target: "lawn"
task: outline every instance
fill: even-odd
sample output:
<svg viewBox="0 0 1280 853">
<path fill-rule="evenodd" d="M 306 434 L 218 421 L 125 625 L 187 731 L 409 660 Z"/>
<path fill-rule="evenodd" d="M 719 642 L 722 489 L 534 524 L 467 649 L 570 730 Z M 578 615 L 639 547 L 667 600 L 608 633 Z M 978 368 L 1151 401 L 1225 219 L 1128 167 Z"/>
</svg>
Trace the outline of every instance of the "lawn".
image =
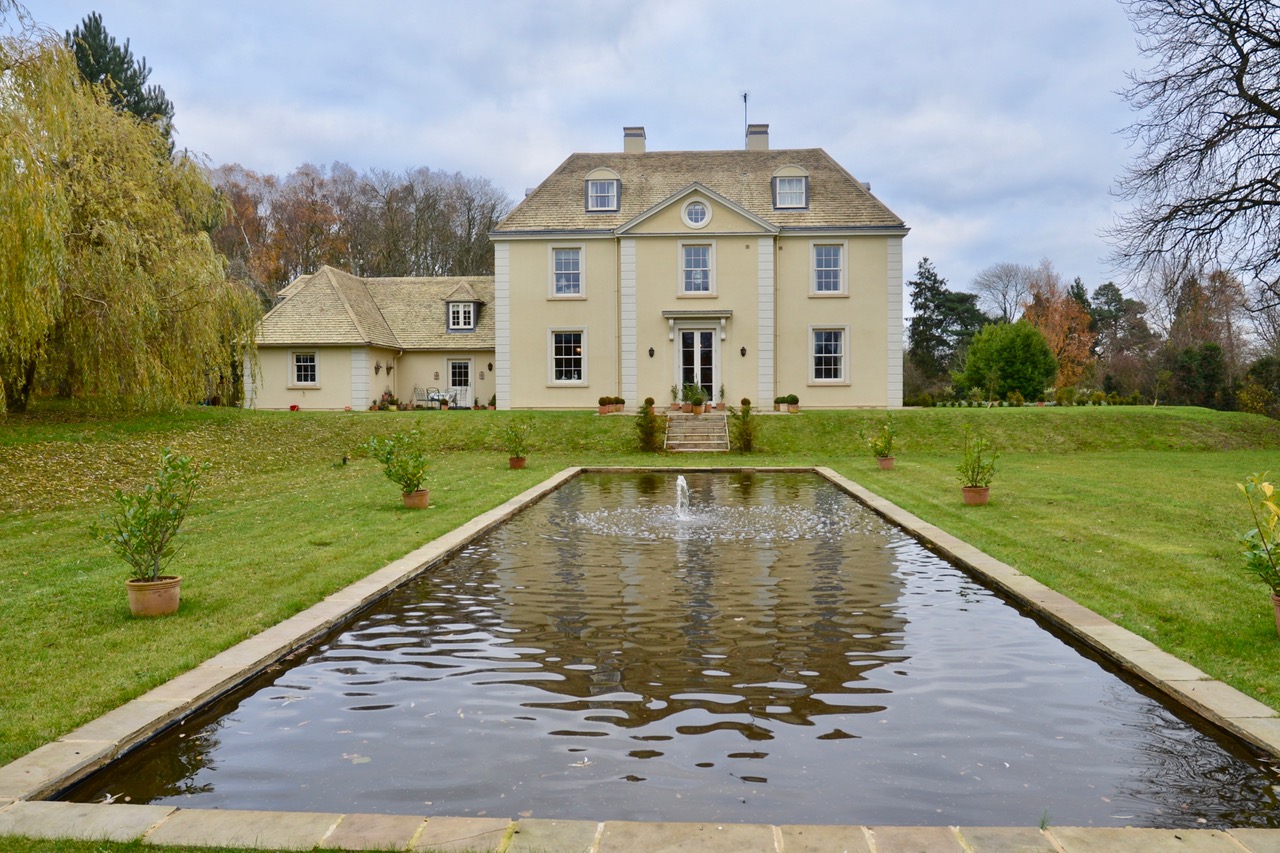
<svg viewBox="0 0 1280 853">
<path fill-rule="evenodd" d="M 827 465 L 1273 707 L 1280 708 L 1280 645 L 1265 588 L 1241 569 L 1234 535 L 1246 527 L 1247 509 L 1234 485 L 1253 471 L 1280 470 L 1280 421 L 1197 409 L 1108 408 L 940 409 L 897 411 L 897 467 L 883 473 L 863 450 L 858 430 L 884 421 L 884 412 L 814 412 L 761 418 L 758 452 L 746 456 L 639 454 L 632 417 L 579 412 L 520 415 L 505 412 L 323 413 L 192 409 L 166 415 L 107 418 L 54 409 L 0 422 L 0 614 L 0 763 L 7 762 L 157 685 L 570 465 Z M 124 566 L 88 533 L 115 487 L 134 488 L 147 479 L 165 445 L 213 464 L 180 538 L 183 550 L 173 568 L 184 576 L 182 610 L 176 617 L 147 621 L 131 619 L 123 595 Z M 407 511 L 375 462 L 353 452 L 365 437 L 419 427 L 437 451 L 428 478 L 432 509 Z M 954 472 L 966 423 L 988 436 L 1001 452 L 989 507 L 963 508 Z M 534 419 L 527 470 L 508 471 L 500 429 L 512 416 Z"/>
</svg>

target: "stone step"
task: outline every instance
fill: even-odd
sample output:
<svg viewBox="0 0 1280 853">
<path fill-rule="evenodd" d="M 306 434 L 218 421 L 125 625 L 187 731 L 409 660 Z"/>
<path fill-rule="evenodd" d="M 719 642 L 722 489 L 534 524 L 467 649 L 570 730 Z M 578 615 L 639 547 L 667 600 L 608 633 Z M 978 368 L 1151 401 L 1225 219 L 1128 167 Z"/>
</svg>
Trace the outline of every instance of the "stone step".
<svg viewBox="0 0 1280 853">
<path fill-rule="evenodd" d="M 700 415 L 673 413 L 668 415 L 665 449 L 671 452 L 727 452 L 729 448 L 727 429 L 727 418 L 723 413 L 713 412 Z"/>
</svg>

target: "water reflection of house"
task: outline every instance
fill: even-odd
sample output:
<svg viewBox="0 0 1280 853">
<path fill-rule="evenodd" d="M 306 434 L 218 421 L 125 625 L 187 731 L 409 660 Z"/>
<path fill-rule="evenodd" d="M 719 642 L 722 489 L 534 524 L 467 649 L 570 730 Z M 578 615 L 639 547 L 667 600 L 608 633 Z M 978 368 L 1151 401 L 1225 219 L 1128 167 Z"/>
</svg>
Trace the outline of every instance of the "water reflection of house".
<svg viewBox="0 0 1280 853">
<path fill-rule="evenodd" d="M 587 533 L 567 522 L 580 512 L 617 507 L 644 508 L 670 502 L 675 479 L 659 494 L 601 492 L 589 478 L 560 490 L 498 533 L 492 544 L 492 579 L 508 591 L 498 613 L 517 646 L 544 650 L 537 658 L 559 657 L 545 666 L 563 677 L 564 681 L 536 681 L 540 688 L 561 697 L 612 706 L 607 696 L 621 690 L 636 696 L 617 705 L 628 715 L 615 721 L 622 727 L 636 727 L 664 719 L 693 705 L 718 712 L 806 724 L 825 714 L 880 711 L 883 698 L 879 690 L 858 685 L 867 671 L 901 660 L 899 641 L 904 625 L 894 606 L 901 592 L 883 536 L 728 542 L 696 537 L 633 542 Z M 836 490 L 813 492 L 790 477 L 754 477 L 746 486 L 765 505 L 794 506 L 803 500 L 815 512 L 849 511 L 855 505 Z M 710 477 L 689 476 L 692 491 L 706 501 L 716 499 L 707 489 Z M 528 547 L 535 538 L 549 548 L 543 557 Z M 745 727 L 747 737 L 767 737 L 766 729 Z"/>
</svg>

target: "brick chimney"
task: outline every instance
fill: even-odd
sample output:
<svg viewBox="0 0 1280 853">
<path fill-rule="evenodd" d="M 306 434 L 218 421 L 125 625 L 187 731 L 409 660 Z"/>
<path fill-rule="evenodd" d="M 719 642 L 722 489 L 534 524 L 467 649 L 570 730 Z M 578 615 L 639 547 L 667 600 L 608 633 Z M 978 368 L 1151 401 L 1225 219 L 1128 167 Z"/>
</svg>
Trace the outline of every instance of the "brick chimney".
<svg viewBox="0 0 1280 853">
<path fill-rule="evenodd" d="M 746 134 L 746 150 L 753 151 L 762 151 L 769 150 L 769 124 L 748 124 Z"/>
<path fill-rule="evenodd" d="M 639 126 L 635 127 L 624 127 L 624 153 L 633 154 L 641 154 L 646 152 L 646 135 L 644 127 Z"/>
</svg>

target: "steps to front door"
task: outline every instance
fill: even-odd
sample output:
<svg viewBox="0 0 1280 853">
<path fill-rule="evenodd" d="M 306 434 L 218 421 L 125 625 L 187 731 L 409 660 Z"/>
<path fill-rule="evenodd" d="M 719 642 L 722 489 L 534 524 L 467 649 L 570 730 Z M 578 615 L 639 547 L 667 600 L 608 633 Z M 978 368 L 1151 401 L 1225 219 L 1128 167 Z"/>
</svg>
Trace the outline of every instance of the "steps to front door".
<svg viewBox="0 0 1280 853">
<path fill-rule="evenodd" d="M 718 412 L 699 415 L 674 413 L 668 413 L 666 436 L 664 448 L 671 452 L 728 452 L 730 448 L 727 427 L 727 415 Z"/>
</svg>

